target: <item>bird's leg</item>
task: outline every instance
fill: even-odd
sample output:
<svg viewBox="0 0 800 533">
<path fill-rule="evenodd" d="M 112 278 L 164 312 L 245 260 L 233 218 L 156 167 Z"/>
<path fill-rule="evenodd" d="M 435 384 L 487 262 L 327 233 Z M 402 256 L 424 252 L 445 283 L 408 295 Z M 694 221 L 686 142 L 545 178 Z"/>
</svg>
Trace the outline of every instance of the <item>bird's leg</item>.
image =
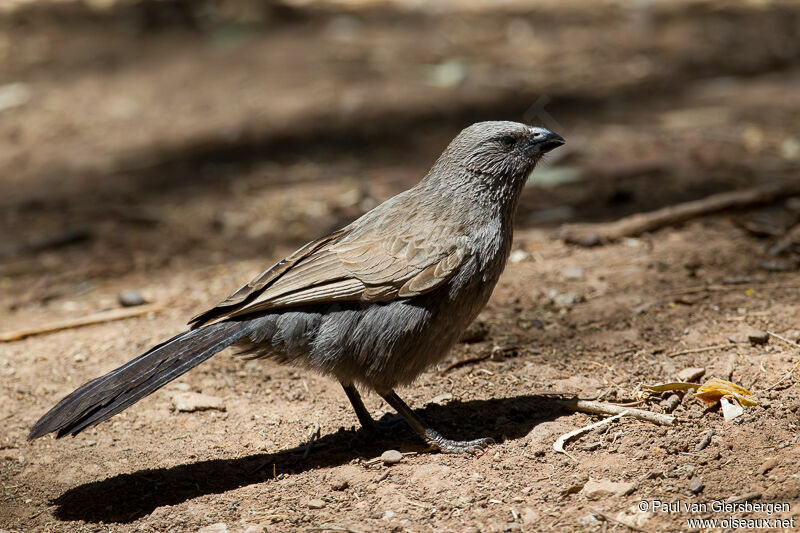
<svg viewBox="0 0 800 533">
<path fill-rule="evenodd" d="M 456 441 L 445 438 L 433 429 L 427 427 L 414 413 L 410 408 L 393 390 L 388 393 L 381 395 L 384 400 L 392 406 L 406 421 L 417 434 L 425 440 L 427 444 L 434 448 L 446 453 L 467 453 L 474 454 L 483 452 L 488 445 L 494 443 L 494 439 L 490 438 L 483 438 L 470 441 Z"/>
<path fill-rule="evenodd" d="M 364 429 L 370 432 L 374 432 L 378 429 L 376 424 L 364 404 L 356 387 L 352 384 L 347 384 L 340 382 L 353 408 L 360 423 Z"/>
</svg>

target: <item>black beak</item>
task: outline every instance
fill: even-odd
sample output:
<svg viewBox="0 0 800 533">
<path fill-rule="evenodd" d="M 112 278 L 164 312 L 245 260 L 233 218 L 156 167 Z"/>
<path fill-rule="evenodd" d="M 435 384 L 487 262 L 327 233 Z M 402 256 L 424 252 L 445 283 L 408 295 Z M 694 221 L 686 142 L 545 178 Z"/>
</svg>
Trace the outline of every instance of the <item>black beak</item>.
<svg viewBox="0 0 800 533">
<path fill-rule="evenodd" d="M 537 127 L 530 127 L 530 132 L 528 148 L 528 153 L 532 156 L 540 156 L 566 143 L 565 140 L 559 135 L 545 128 Z"/>
</svg>

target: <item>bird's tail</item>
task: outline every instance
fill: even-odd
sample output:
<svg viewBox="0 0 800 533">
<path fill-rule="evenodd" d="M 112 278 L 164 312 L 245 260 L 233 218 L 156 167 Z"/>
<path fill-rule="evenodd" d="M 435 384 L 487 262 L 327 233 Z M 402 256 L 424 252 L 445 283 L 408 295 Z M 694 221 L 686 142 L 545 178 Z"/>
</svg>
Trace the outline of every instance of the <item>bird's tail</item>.
<svg viewBox="0 0 800 533">
<path fill-rule="evenodd" d="M 57 432 L 57 438 L 70 434 L 74 435 L 111 417 L 175 379 L 247 334 L 249 330 L 247 321 L 225 321 L 182 333 L 148 351 L 109 373 L 85 384 L 67 396 L 37 421 L 28 436 L 29 441 L 52 432 Z"/>
</svg>

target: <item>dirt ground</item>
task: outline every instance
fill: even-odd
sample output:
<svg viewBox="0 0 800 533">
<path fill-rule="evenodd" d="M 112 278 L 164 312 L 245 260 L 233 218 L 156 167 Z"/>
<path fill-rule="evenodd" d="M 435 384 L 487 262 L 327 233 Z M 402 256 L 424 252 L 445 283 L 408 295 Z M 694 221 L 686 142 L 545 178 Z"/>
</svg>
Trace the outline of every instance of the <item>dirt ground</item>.
<svg viewBox="0 0 800 533">
<path fill-rule="evenodd" d="M 89 13 L 81 9 L 24 9 L 0 18 L 0 106 L 16 97 L 0 114 L 0 333 L 118 308 L 118 294 L 135 290 L 163 312 L 0 343 L 0 531 L 624 531 L 733 530 L 687 523 L 692 518 L 794 519 L 800 527 L 800 478 L 798 473 L 800 404 L 797 374 L 781 380 L 800 358 L 798 348 L 771 335 L 765 345 L 748 342 L 748 335 L 767 331 L 800 342 L 799 241 L 777 250 L 800 220 L 798 197 L 753 210 L 718 214 L 615 243 L 583 249 L 557 238 L 561 223 L 599 223 L 724 191 L 799 179 L 800 156 L 800 5 L 793 2 L 658 2 L 629 5 L 572 1 L 529 7 L 522 3 L 447 2 L 432 12 L 411 1 L 348 10 L 322 5 L 285 11 L 230 13 L 214 21 L 178 11 L 151 15 L 130 7 Z M 65 394 L 181 330 L 186 321 L 298 246 L 347 222 L 418 180 L 455 132 L 479 119 L 525 120 L 558 130 L 569 142 L 537 170 L 521 201 L 512 259 L 471 337 L 400 395 L 447 437 L 494 437 L 498 442 L 477 458 L 426 452 L 407 427 L 379 439 L 362 432 L 342 390 L 330 379 L 266 361 L 245 361 L 226 351 L 114 418 L 73 438 L 25 441 L 32 423 Z M 691 366 L 747 387 L 759 402 L 732 423 L 688 394 L 672 407 L 668 395 L 643 395 L 641 385 L 672 381 Z M 568 442 L 570 457 L 552 450 L 557 437 L 601 418 L 560 409 L 555 399 L 571 395 L 623 404 L 645 399 L 638 407 L 676 415 L 678 424 L 666 428 L 627 418 Z M 188 390 L 219 398 L 223 409 L 177 413 L 171 397 Z M 777 512 L 713 511 L 710 504 L 741 497 L 753 502 L 789 504 Z M 652 510 L 655 501 L 708 504 L 707 510 Z M 364 399 L 375 418 L 393 411 L 373 393 Z M 392 448 L 405 453 L 402 462 L 387 466 L 377 458 Z M 449 362 L 490 354 L 488 358 L 444 371 Z M 317 426 L 320 434 L 307 455 L 305 446 Z"/>
</svg>

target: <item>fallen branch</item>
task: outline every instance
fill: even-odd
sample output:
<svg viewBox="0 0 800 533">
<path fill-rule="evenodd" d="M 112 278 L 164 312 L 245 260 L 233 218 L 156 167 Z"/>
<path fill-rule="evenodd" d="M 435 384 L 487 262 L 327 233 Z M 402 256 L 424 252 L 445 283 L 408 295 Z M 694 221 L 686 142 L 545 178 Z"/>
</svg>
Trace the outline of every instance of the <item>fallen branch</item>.
<svg viewBox="0 0 800 533">
<path fill-rule="evenodd" d="M 164 309 L 162 306 L 157 304 L 152 304 L 122 309 L 118 309 L 92 314 L 76 319 L 71 319 L 35 327 L 25 330 L 12 331 L 0 333 L 0 342 L 8 342 L 22 339 L 31 336 L 48 333 L 95 324 L 135 317 L 151 313 L 157 313 Z"/>
<path fill-rule="evenodd" d="M 624 410 L 623 412 L 600 421 L 572 431 L 561 436 L 553 443 L 553 448 L 556 452 L 564 454 L 577 462 L 579 460 L 573 456 L 564 449 L 564 445 L 570 440 L 599 427 L 609 424 L 614 421 L 619 419 L 628 414 L 627 410 Z"/>
<path fill-rule="evenodd" d="M 638 213 L 609 223 L 597 224 L 573 224 L 562 226 L 559 235 L 565 242 L 583 245 L 592 245 L 619 240 L 628 237 L 636 237 L 665 227 L 682 223 L 696 218 L 728 210 L 741 209 L 778 202 L 788 197 L 800 195 L 800 181 L 773 186 L 765 186 L 718 194 L 697 200 L 666 207 L 647 213 Z"/>
<path fill-rule="evenodd" d="M 641 420 L 654 423 L 660 425 L 674 425 L 676 421 L 675 417 L 649 411 L 594 401 L 574 399 L 569 399 L 565 400 L 557 400 L 556 403 L 565 408 L 573 411 L 594 414 L 616 415 L 624 413 L 628 416 Z"/>
</svg>

